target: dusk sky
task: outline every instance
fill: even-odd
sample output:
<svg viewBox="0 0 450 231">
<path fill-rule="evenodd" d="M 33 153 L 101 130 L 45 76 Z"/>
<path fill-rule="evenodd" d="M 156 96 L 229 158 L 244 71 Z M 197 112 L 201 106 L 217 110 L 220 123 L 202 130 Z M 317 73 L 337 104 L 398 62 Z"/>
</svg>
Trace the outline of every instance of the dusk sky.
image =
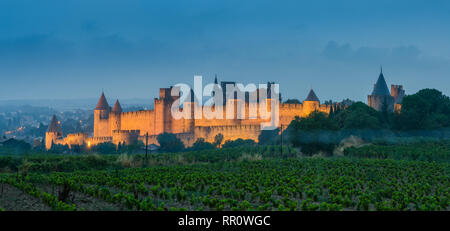
<svg viewBox="0 0 450 231">
<path fill-rule="evenodd" d="M 108 98 L 155 98 L 159 88 L 182 83 L 192 83 L 194 75 L 203 75 L 205 81 L 212 82 L 216 73 L 220 80 L 254 83 L 278 82 L 284 99 L 291 98 L 304 99 L 311 86 L 322 101 L 330 99 L 337 101 L 347 98 L 365 102 L 378 76 L 381 64 L 388 84 L 403 84 L 407 94 L 412 94 L 423 88 L 436 88 L 450 96 L 450 1 L 446 0 L 390 0 L 366 1 L 362 0 L 268 1 L 203 0 L 199 1 L 77 0 L 0 0 L 0 100 L 19 99 L 57 99 L 98 98 L 103 88 Z"/>
</svg>

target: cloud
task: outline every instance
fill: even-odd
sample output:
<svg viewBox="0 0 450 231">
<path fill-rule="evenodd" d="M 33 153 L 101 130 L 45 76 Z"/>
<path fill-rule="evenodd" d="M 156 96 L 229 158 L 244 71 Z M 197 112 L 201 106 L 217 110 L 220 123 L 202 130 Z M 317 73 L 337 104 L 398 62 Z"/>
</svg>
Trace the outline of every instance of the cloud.
<svg viewBox="0 0 450 231">
<path fill-rule="evenodd" d="M 12 63 L 21 64 L 28 63 L 30 64 L 35 63 L 40 64 L 44 62 L 52 63 L 69 62 L 76 60 L 88 60 L 91 58 L 97 59 L 101 57 L 107 60 L 114 59 L 126 60 L 128 58 L 139 58 L 150 54 L 149 50 L 156 51 L 155 47 L 162 47 L 162 44 L 151 41 L 136 42 L 125 37 L 118 33 L 92 33 L 86 36 L 81 37 L 57 36 L 53 34 L 31 34 L 24 36 L 16 37 L 5 39 L 0 39 L 0 59 L 2 62 L 0 65 L 8 65 Z M 99 31 L 94 27 L 86 26 L 91 29 L 85 30 Z"/>
<path fill-rule="evenodd" d="M 369 60 L 386 60 L 401 59 L 414 60 L 418 59 L 423 56 L 423 52 L 416 47 L 411 45 L 407 46 L 400 46 L 392 48 L 388 48 L 366 47 L 368 46 L 360 47 L 355 49 L 348 43 L 340 45 L 335 41 L 329 41 L 322 53 L 325 57 L 332 60 L 353 61 L 362 60 L 360 59 Z"/>
<path fill-rule="evenodd" d="M 34 56 L 39 55 L 37 56 L 56 55 L 66 55 L 70 51 L 74 44 L 71 42 L 65 40 L 59 39 L 51 35 L 45 34 L 33 34 L 25 36 L 0 40 L 0 56 L 13 57 Z"/>
<path fill-rule="evenodd" d="M 449 60 L 443 57 L 436 57 L 430 56 L 414 45 L 403 45 L 390 48 L 382 47 L 373 47 L 365 46 L 354 48 L 350 43 L 340 44 L 335 41 L 329 41 L 328 43 L 322 51 L 321 56 L 330 61 L 358 64 L 366 64 L 370 65 L 377 64 L 394 64 L 403 67 L 410 67 L 412 66 L 426 68 L 432 68 L 441 67 L 449 64 Z"/>
</svg>

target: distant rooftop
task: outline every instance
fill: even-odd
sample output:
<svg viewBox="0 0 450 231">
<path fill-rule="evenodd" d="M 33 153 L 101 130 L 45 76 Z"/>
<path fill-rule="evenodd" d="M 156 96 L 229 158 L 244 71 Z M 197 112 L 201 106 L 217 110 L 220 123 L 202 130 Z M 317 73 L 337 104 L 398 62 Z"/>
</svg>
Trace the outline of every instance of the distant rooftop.
<svg viewBox="0 0 450 231">
<path fill-rule="evenodd" d="M 112 112 L 120 113 L 122 112 L 122 108 L 118 100 L 116 100 L 115 105 L 113 107 Z"/>
<path fill-rule="evenodd" d="M 313 90 L 314 89 L 311 89 L 306 99 L 304 100 L 307 101 L 316 101 L 320 102 L 319 98 L 317 96 Z"/>
<path fill-rule="evenodd" d="M 390 95 L 390 93 L 387 86 L 382 70 L 382 68 L 378 79 L 375 85 L 373 91 L 371 95 Z"/>
<path fill-rule="evenodd" d="M 108 104 L 105 96 L 103 92 L 102 93 L 102 94 L 99 100 L 95 109 L 106 110 L 104 109 L 109 109 L 109 105 Z"/>
</svg>

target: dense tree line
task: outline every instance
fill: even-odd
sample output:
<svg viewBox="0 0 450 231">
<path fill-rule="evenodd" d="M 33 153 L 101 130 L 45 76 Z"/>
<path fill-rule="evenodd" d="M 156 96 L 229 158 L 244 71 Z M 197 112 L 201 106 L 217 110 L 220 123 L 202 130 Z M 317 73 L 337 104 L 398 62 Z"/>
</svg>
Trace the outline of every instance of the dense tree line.
<svg viewBox="0 0 450 231">
<path fill-rule="evenodd" d="M 394 117 L 394 126 L 396 129 L 409 130 L 438 129 L 446 127 L 450 127 L 450 100 L 448 96 L 444 95 L 439 91 L 434 89 L 424 89 L 413 95 L 407 96 L 403 99 L 401 113 Z"/>
<path fill-rule="evenodd" d="M 385 139 L 390 135 L 395 136 L 399 134 L 424 135 L 437 135 L 428 131 L 441 130 L 446 129 L 450 127 L 450 99 L 439 91 L 434 89 L 424 89 L 415 94 L 404 97 L 401 110 L 400 112 L 377 111 L 363 103 L 359 102 L 353 104 L 343 110 L 337 111 L 331 111 L 329 115 L 319 112 L 314 112 L 305 118 L 297 118 L 291 122 L 287 130 L 283 133 L 292 145 L 297 147 L 301 147 L 303 153 L 308 154 L 323 152 L 330 154 L 341 140 L 351 135 L 354 135 L 372 141 L 376 138 L 382 137 Z M 265 142 L 268 140 L 277 140 L 277 134 L 271 134 L 266 132 L 261 134 L 260 139 Z"/>
</svg>

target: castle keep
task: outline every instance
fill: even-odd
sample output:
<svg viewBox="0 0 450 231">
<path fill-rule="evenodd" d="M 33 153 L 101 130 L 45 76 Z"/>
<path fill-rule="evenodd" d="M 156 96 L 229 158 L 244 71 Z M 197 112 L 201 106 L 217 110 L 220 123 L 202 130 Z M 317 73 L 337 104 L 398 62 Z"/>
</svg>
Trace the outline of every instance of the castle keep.
<svg viewBox="0 0 450 231">
<path fill-rule="evenodd" d="M 383 73 L 382 68 L 377 81 L 374 87 L 372 94 L 368 96 L 368 105 L 378 111 L 386 110 L 391 112 L 394 111 L 401 111 L 401 105 L 404 95 L 405 97 L 405 92 L 402 85 L 391 85 L 391 92 L 389 92 Z"/>
<path fill-rule="evenodd" d="M 148 134 L 149 144 L 158 144 L 157 135 L 164 133 L 174 133 L 187 147 L 192 146 L 197 139 L 202 138 L 209 142 L 214 142 L 214 137 L 218 134 L 223 134 L 223 141 L 241 139 L 251 139 L 257 142 L 261 129 L 261 123 L 271 121 L 270 101 L 276 99 L 266 98 L 269 109 L 261 110 L 257 104 L 249 103 L 247 99 L 240 103 L 240 99 L 234 98 L 232 104 L 228 104 L 213 106 L 200 106 L 202 112 L 205 107 L 210 107 L 209 111 L 215 111 L 216 107 L 221 107 L 224 114 L 223 119 L 210 119 L 205 116 L 198 118 L 193 115 L 195 107 L 199 107 L 197 102 L 193 99 L 189 102 L 185 102 L 184 107 L 191 107 L 192 117 L 176 119 L 171 114 L 172 104 L 181 96 L 171 96 L 171 88 L 160 88 L 159 97 L 154 99 L 154 110 L 123 112 L 118 100 L 110 107 L 103 92 L 94 110 L 94 131 L 91 137 L 84 133 L 63 135 L 56 116 L 53 117 L 46 134 L 46 149 L 50 149 L 53 144 L 71 145 L 85 145 L 89 146 L 107 142 L 117 144 L 130 144 L 140 140 L 145 141 Z M 295 117 L 305 117 L 314 111 L 329 113 L 332 106 L 321 104 L 313 90 L 311 89 L 306 99 L 301 104 L 285 104 L 279 103 L 279 124 L 286 128 Z M 231 108 L 227 109 L 227 105 L 233 106 L 234 118 L 229 120 L 224 113 Z M 249 111 L 257 107 L 257 118 L 249 118 Z M 242 113 L 243 117 L 238 117 L 238 113 Z M 221 82 L 224 88 L 225 82 Z"/>
</svg>

